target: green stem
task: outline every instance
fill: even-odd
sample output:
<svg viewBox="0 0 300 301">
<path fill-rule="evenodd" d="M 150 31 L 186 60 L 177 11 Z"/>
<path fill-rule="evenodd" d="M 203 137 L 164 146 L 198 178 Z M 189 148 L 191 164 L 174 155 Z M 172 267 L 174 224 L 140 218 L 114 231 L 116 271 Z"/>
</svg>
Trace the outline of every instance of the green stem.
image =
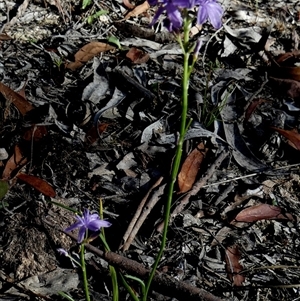
<svg viewBox="0 0 300 301">
<path fill-rule="evenodd" d="M 170 217 L 171 206 L 173 197 L 173 192 L 180 165 L 182 153 L 182 148 L 184 140 L 185 135 L 187 130 L 186 121 L 187 119 L 188 101 L 189 75 L 190 77 L 189 63 L 190 51 L 188 51 L 189 45 L 189 32 L 190 22 L 187 16 L 184 20 L 184 32 L 183 43 L 179 42 L 182 48 L 183 52 L 183 66 L 182 89 L 182 107 L 181 116 L 180 133 L 178 143 L 176 149 L 174 160 L 172 165 L 171 178 L 168 187 L 167 196 L 167 200 L 165 208 L 164 222 L 164 226 L 162 234 L 161 246 L 151 271 L 146 285 L 145 294 L 143 297 L 143 301 L 147 301 L 147 299 L 152 281 L 159 263 L 163 254 L 166 245 L 167 237 L 167 233 Z"/>
<path fill-rule="evenodd" d="M 118 286 L 117 273 L 114 267 L 110 265 L 109 268 L 110 273 L 112 282 L 113 300 L 114 301 L 118 301 L 119 299 L 119 290 Z"/>
<path fill-rule="evenodd" d="M 119 294 L 117 277 L 117 273 L 114 267 L 113 266 L 109 266 L 112 281 L 113 293 L 113 301 L 118 301 L 119 299 Z M 119 273 L 122 282 L 124 286 L 127 290 L 131 296 L 131 298 L 135 301 L 140 301 L 138 297 L 135 294 L 121 273 Z M 104 233 L 104 229 L 102 229 L 102 232 L 99 236 L 101 240 L 104 245 L 106 251 L 110 251 L 110 249 L 106 241 Z M 143 286 L 142 289 L 143 291 Z"/>
<path fill-rule="evenodd" d="M 137 297 L 132 289 L 129 285 L 124 277 L 120 272 L 119 274 L 120 276 L 123 284 L 124 286 L 127 290 L 131 297 L 134 301 L 140 301 L 138 297 Z"/>
<path fill-rule="evenodd" d="M 83 279 L 84 289 L 85 293 L 86 301 L 90 301 L 90 296 L 89 292 L 87 276 L 86 269 L 84 253 L 84 243 L 82 243 L 80 247 L 81 252 L 80 256 L 81 262 L 81 267 L 83 274 Z"/>
<path fill-rule="evenodd" d="M 112 285 L 112 296 L 113 301 L 119 301 L 119 288 L 118 283 L 117 272 L 115 268 L 113 266 L 109 265 L 109 269 L 111 277 Z M 104 246 L 106 252 L 110 251 L 110 248 L 106 241 L 104 228 L 102 228 L 100 233 L 99 236 Z M 100 198 L 100 216 L 102 220 L 103 218 L 103 210 L 102 201 Z"/>
</svg>

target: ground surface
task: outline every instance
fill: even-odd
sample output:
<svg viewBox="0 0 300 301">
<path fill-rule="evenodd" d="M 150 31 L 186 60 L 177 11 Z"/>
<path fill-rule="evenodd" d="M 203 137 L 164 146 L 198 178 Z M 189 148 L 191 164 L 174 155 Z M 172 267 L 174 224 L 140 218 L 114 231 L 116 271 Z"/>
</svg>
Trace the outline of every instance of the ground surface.
<svg viewBox="0 0 300 301">
<path fill-rule="evenodd" d="M 101 198 L 105 211 L 104 216 L 113 224 L 105 233 L 113 253 L 105 256 L 99 240 L 91 242 L 97 249 L 87 249 L 89 283 L 94 300 L 110 300 L 111 283 L 108 275 L 107 260 L 125 272 L 141 276 L 151 265 L 159 248 L 164 204 L 180 119 L 180 92 L 182 55 L 173 35 L 165 31 L 161 23 L 153 30 L 149 26 L 156 8 L 149 8 L 146 2 L 131 3 L 119 0 L 98 1 L 82 10 L 80 1 L 51 0 L 41 1 L 0 1 L 0 6 L 0 93 L 1 117 L 0 160 L 1 171 L 0 236 L 0 300 L 58 300 L 58 291 L 69 292 L 77 301 L 83 298 L 80 274 L 67 259 L 58 254 L 57 249 L 62 247 L 76 255 L 78 251 L 75 241 L 60 231 L 74 222 L 74 214 L 56 204 L 79 210 L 87 208 L 98 213 Z M 201 28 L 193 27 L 191 40 L 203 39 L 203 45 L 190 82 L 189 116 L 193 121 L 185 139 L 181 171 L 176 188 L 167 245 L 151 297 L 155 300 L 299 300 L 300 251 L 299 218 L 300 214 L 299 197 L 300 186 L 299 157 L 300 65 L 299 42 L 300 8 L 298 1 L 260 1 L 254 2 L 224 1 L 224 26 L 216 32 L 207 23 Z M 121 289 L 121 300 L 127 300 L 126 293 Z M 117 48 L 115 41 L 120 41 L 122 49 Z"/>
</svg>

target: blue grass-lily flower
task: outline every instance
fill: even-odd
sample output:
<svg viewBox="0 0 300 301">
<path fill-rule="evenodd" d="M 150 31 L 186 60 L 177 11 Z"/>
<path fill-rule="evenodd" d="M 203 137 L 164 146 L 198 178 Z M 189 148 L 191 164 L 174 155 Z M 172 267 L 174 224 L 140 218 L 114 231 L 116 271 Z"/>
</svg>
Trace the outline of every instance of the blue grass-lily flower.
<svg viewBox="0 0 300 301">
<path fill-rule="evenodd" d="M 179 7 L 174 5 L 172 0 L 148 0 L 149 4 L 152 5 L 159 5 L 159 7 L 150 25 L 151 26 L 156 22 L 161 14 L 166 13 L 168 22 L 166 23 L 169 31 L 177 30 L 177 29 L 181 28 L 183 22 L 181 14 L 179 10 Z"/>
<path fill-rule="evenodd" d="M 215 29 L 221 28 L 222 22 L 221 18 L 223 14 L 223 9 L 220 4 L 215 1 L 217 0 L 148 0 L 148 2 L 151 6 L 158 5 L 159 7 L 156 14 L 153 19 L 150 25 L 152 26 L 158 19 L 161 14 L 166 13 L 167 17 L 167 22 L 166 22 L 168 30 L 171 31 L 179 29 L 182 25 L 183 22 L 180 9 L 192 9 L 198 6 L 197 20 L 197 24 L 202 24 L 209 20 L 209 21 Z"/>
<path fill-rule="evenodd" d="M 81 243 L 83 240 L 88 229 L 94 232 L 95 232 L 99 231 L 101 227 L 108 227 L 112 225 L 108 221 L 102 220 L 100 218 L 98 214 L 90 214 L 89 210 L 85 209 L 82 217 L 80 216 L 76 216 L 77 221 L 65 230 L 67 232 L 71 231 L 77 228 L 79 228 L 78 239 L 78 243 Z"/>
<path fill-rule="evenodd" d="M 222 21 L 221 19 L 224 11 L 220 4 L 215 1 L 217 0 L 195 0 L 195 4 L 199 6 L 197 17 L 197 24 L 202 24 L 209 20 L 209 21 L 216 30 L 222 26 Z"/>
</svg>

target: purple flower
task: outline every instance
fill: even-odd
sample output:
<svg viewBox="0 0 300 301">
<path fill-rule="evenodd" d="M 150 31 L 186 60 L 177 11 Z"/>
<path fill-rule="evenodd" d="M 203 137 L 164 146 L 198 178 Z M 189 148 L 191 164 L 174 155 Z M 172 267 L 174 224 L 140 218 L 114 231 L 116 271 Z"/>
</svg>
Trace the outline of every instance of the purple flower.
<svg viewBox="0 0 300 301">
<path fill-rule="evenodd" d="M 197 16 L 197 24 L 202 24 L 209 20 L 209 21 L 215 29 L 216 29 L 220 28 L 222 24 L 222 20 L 221 20 L 223 13 L 223 9 L 220 4 L 217 3 L 216 0 L 195 0 L 195 4 L 200 6 L 199 7 L 199 8 Z"/>
<path fill-rule="evenodd" d="M 168 30 L 171 31 L 179 29 L 182 25 L 183 22 L 180 11 L 179 12 L 179 7 L 174 5 L 172 0 L 150 0 L 148 1 L 150 5 L 155 5 L 159 4 L 160 5 L 150 25 L 151 27 L 157 21 L 159 17 L 162 13 L 166 12 L 167 18 L 168 19 L 167 26 Z"/>
<path fill-rule="evenodd" d="M 57 250 L 60 255 L 67 256 L 69 255 L 67 251 L 66 250 L 62 248 L 58 248 Z"/>
<path fill-rule="evenodd" d="M 198 10 L 197 19 L 197 24 L 202 24 L 209 20 L 213 27 L 217 29 L 221 27 L 222 23 L 221 19 L 223 14 L 223 9 L 220 4 L 215 1 L 217 0 L 148 0 L 148 3 L 153 6 L 154 5 L 159 5 L 157 12 L 152 21 L 150 25 L 152 26 L 158 19 L 161 14 L 166 13 L 167 17 L 167 27 L 169 31 L 175 30 L 181 27 L 183 22 L 181 14 L 180 9 L 192 9 L 197 6 L 199 6 Z"/>
<path fill-rule="evenodd" d="M 77 228 L 79 228 L 78 241 L 79 244 L 83 241 L 85 234 L 88 230 L 90 230 L 94 232 L 99 231 L 101 227 L 108 227 L 112 224 L 104 220 L 101 220 L 98 214 L 90 214 L 89 210 L 85 209 L 82 217 L 78 216 L 76 216 L 77 221 L 72 225 L 66 229 L 64 230 L 67 232 L 71 231 Z"/>
<path fill-rule="evenodd" d="M 195 60 L 198 58 L 199 52 L 202 46 L 202 40 L 200 39 L 198 39 L 196 43 L 193 55 Z"/>
</svg>

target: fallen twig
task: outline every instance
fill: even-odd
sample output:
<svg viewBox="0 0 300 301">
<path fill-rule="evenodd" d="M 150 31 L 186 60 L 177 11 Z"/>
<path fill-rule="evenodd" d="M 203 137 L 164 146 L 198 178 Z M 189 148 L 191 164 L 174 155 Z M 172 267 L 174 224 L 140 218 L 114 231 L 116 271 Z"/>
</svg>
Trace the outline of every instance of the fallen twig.
<svg viewBox="0 0 300 301">
<path fill-rule="evenodd" d="M 124 251 L 128 250 L 137 233 L 148 215 L 159 199 L 159 195 L 161 195 L 165 186 L 161 187 L 157 190 L 154 193 L 148 202 L 146 206 L 145 205 L 152 191 L 158 186 L 159 186 L 163 179 L 163 177 L 160 177 L 153 185 L 145 196 L 142 200 L 136 211 L 136 212 L 131 221 L 123 237 L 124 245 L 123 243 L 122 250 Z"/>
<path fill-rule="evenodd" d="M 184 300 L 195 301 L 222 301 L 222 299 L 210 293 L 203 289 L 198 288 L 189 284 L 185 282 L 179 281 L 174 278 L 162 273 L 157 272 L 153 280 L 153 289 L 158 292 L 171 297 L 176 297 L 176 299 L 186 301 Z M 135 261 L 113 252 L 105 252 L 89 244 L 85 244 L 85 248 L 107 261 L 111 265 L 122 270 L 131 275 L 137 276 L 142 279 L 146 279 L 151 271 L 146 269 L 143 265 Z M 77 237 L 70 233 L 60 230 L 70 237 L 75 241 L 77 241 Z"/>
</svg>

